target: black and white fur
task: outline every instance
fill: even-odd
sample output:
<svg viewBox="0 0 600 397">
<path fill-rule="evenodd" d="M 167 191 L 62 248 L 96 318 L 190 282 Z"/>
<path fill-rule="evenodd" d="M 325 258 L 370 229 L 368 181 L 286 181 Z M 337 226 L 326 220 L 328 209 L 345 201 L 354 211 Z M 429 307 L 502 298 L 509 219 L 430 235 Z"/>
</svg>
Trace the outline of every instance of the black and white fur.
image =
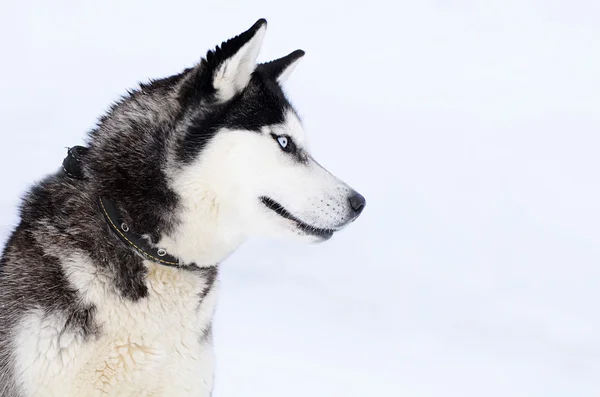
<svg viewBox="0 0 600 397">
<path fill-rule="evenodd" d="M 44 179 L 26 194 L 21 209 L 21 221 L 7 243 L 0 264 L 0 397 L 162 396 L 210 396 L 213 385 L 214 360 L 211 342 L 211 323 L 216 301 L 217 265 L 251 235 L 286 236 L 310 242 L 324 241 L 357 217 L 364 206 L 363 198 L 320 166 L 309 154 L 300 120 L 280 86 L 304 54 L 301 50 L 267 64 L 256 64 L 267 23 L 261 19 L 248 30 L 209 52 L 199 64 L 173 76 L 145 84 L 113 106 L 89 135 L 87 153 L 82 164 L 85 180 L 73 179 L 59 172 Z M 192 267 L 180 269 L 149 262 L 125 244 L 111 231 L 98 206 L 98 197 L 107 197 L 114 201 L 128 224 L 153 246 L 162 248 Z"/>
</svg>

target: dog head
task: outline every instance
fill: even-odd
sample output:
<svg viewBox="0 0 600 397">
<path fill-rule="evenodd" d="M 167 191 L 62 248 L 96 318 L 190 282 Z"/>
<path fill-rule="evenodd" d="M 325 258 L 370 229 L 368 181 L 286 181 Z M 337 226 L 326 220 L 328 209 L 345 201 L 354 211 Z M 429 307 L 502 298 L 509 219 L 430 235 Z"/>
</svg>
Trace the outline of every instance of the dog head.
<svg viewBox="0 0 600 397">
<path fill-rule="evenodd" d="M 174 76 L 146 84 L 114 107 L 92 134 L 92 159 L 89 171 L 102 181 L 101 188 L 121 202 L 138 228 L 157 240 L 161 245 L 185 259 L 196 261 L 206 256 L 207 244 L 222 246 L 222 252 L 229 251 L 246 238 L 253 235 L 283 236 L 310 242 L 325 241 L 358 217 L 365 206 L 365 198 L 323 168 L 310 154 L 301 121 L 282 90 L 282 85 L 305 53 L 299 50 L 269 63 L 257 64 L 257 59 L 266 30 L 266 21 L 261 19 L 249 29 L 212 50 L 194 67 Z"/>
</svg>

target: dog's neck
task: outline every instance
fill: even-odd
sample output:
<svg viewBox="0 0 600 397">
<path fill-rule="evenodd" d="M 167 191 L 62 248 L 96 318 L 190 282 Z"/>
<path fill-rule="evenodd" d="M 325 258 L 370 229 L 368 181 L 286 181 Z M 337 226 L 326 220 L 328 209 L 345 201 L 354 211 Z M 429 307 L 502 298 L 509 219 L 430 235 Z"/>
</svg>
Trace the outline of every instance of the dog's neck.
<svg viewBox="0 0 600 397">
<path fill-rule="evenodd" d="M 218 199 L 214 194 L 207 190 L 189 200 L 180 203 L 176 225 L 170 233 L 162 235 L 158 245 L 180 259 L 182 263 L 192 263 L 200 267 L 213 266 L 221 262 L 234 251 L 246 240 L 246 236 L 240 231 L 240 226 L 237 220 Z"/>
</svg>

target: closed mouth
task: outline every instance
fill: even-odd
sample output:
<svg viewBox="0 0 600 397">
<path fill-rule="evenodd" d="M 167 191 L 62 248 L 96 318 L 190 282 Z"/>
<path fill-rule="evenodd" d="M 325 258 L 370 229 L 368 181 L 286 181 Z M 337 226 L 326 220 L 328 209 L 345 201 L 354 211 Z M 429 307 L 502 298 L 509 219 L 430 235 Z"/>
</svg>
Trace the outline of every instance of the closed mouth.
<svg viewBox="0 0 600 397">
<path fill-rule="evenodd" d="M 298 229 L 302 230 L 304 233 L 315 236 L 325 239 L 329 239 L 333 235 L 335 231 L 334 229 L 324 229 L 315 227 L 308 224 L 300 220 L 294 216 L 281 205 L 272 199 L 268 197 L 263 196 L 259 198 L 265 206 L 284 218 L 294 222 Z"/>
</svg>

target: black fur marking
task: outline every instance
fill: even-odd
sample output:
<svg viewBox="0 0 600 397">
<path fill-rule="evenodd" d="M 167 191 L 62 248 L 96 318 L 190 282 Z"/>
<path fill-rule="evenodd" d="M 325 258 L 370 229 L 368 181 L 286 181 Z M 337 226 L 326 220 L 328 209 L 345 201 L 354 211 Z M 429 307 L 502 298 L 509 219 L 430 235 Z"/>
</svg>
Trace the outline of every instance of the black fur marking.
<svg viewBox="0 0 600 397">
<path fill-rule="evenodd" d="M 262 127 L 281 123 L 285 121 L 285 113 L 292 108 L 280 86 L 261 72 L 255 71 L 246 89 L 227 103 L 220 105 L 213 105 L 211 111 L 199 111 L 193 119 L 184 139 L 180 144 L 178 151 L 179 159 L 186 164 L 193 161 L 216 133 L 220 128 L 239 129 L 254 131 L 260 131 Z"/>
<path fill-rule="evenodd" d="M 24 314 L 36 310 L 41 311 L 43 316 L 58 315 L 65 320 L 61 333 L 68 332 L 78 335 L 85 340 L 98 334 L 99 329 L 94 320 L 95 307 L 82 302 L 76 290 L 71 287 L 58 258 L 44 251 L 38 239 L 34 237 L 39 231 L 29 220 L 23 220 L 9 240 L 0 263 L 0 396 L 17 396 L 14 384 L 11 362 L 13 353 L 9 344 L 14 336 L 11 332 L 21 319 Z"/>
<path fill-rule="evenodd" d="M 89 172 L 98 180 L 96 195 L 114 200 L 121 206 L 120 211 L 125 216 L 126 220 L 139 234 L 150 236 L 153 243 L 158 242 L 160 231 L 167 231 L 171 225 L 165 221 L 164 215 L 173 213 L 178 201 L 174 192 L 169 189 L 163 167 L 166 160 L 165 147 L 170 134 L 170 125 L 151 126 L 142 121 L 133 120 L 120 128 L 126 129 L 105 139 L 101 147 L 94 139 L 91 143 L 87 164 Z"/>
<path fill-rule="evenodd" d="M 127 247 L 134 250 L 147 259 L 156 263 L 167 266 L 183 269 L 194 270 L 199 268 L 194 264 L 185 265 L 177 258 L 163 251 L 161 256 L 161 249 L 149 246 L 147 242 L 133 231 L 123 220 L 122 216 L 118 212 L 115 203 L 107 199 L 101 197 L 99 200 L 99 205 L 106 220 L 111 229 Z M 123 225 L 128 227 L 124 230 Z"/>
<path fill-rule="evenodd" d="M 266 19 L 259 19 L 250 29 L 224 42 L 213 50 L 207 52 L 206 56 L 201 62 L 199 66 L 192 71 L 190 76 L 182 87 L 179 97 L 184 103 L 188 103 L 204 101 L 212 101 L 216 92 L 213 82 L 214 75 L 218 68 L 228 59 L 237 53 L 244 45 L 250 41 L 261 27 L 267 23 Z"/>
<path fill-rule="evenodd" d="M 201 303 L 210 291 L 211 291 L 218 276 L 218 269 L 215 265 L 214 267 L 202 268 L 200 271 L 202 272 L 202 276 L 206 283 L 205 287 L 199 295 L 200 301 Z"/>
<path fill-rule="evenodd" d="M 305 52 L 302 50 L 297 50 L 284 57 L 272 61 L 267 63 L 260 64 L 256 67 L 260 72 L 267 76 L 271 79 L 275 80 L 293 63 L 305 55 Z"/>
<path fill-rule="evenodd" d="M 212 323 L 210 323 L 200 336 L 200 342 L 203 343 L 212 343 L 213 339 L 213 327 Z"/>
<path fill-rule="evenodd" d="M 206 268 L 202 268 L 201 271 L 203 273 L 203 277 L 206 283 L 206 285 L 199 295 L 199 304 L 202 305 L 204 299 L 213 288 L 214 288 L 215 282 L 218 276 L 218 269 L 215 265 L 215 267 Z M 200 336 L 200 341 L 204 343 L 212 343 L 212 322 L 208 324 L 208 325 Z"/>
<path fill-rule="evenodd" d="M 32 190 L 26 198 L 22 210 L 22 218 L 28 225 L 27 230 L 45 245 L 58 249 L 65 253 L 80 252 L 90 257 L 100 270 L 108 272 L 121 296 L 134 300 L 147 296 L 147 288 L 144 281 L 146 270 L 141 258 L 123 247 L 120 241 L 113 236 L 98 208 L 92 186 L 93 181 L 73 180 L 65 176 L 53 176 L 44 181 Z"/>
</svg>

